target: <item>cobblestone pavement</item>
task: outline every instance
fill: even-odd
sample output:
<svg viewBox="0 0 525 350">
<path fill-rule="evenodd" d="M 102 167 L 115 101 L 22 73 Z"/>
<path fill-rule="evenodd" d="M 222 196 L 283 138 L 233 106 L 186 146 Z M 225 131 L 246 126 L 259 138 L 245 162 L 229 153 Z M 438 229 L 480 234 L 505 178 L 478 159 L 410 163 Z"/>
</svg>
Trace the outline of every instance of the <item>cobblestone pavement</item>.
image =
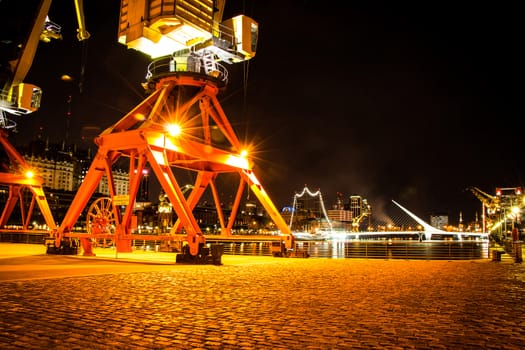
<svg viewBox="0 0 525 350">
<path fill-rule="evenodd" d="M 243 257 L 234 261 L 223 255 L 223 265 L 175 265 L 152 271 L 123 271 L 92 275 L 10 280 L 0 281 L 0 349 L 523 349 L 525 342 L 525 315 L 522 311 L 525 299 L 525 266 L 507 261 L 495 262 L 488 260 L 464 261 L 423 261 L 401 260 L 264 258 Z M 0 270 L 8 263 L 0 261 Z"/>
</svg>

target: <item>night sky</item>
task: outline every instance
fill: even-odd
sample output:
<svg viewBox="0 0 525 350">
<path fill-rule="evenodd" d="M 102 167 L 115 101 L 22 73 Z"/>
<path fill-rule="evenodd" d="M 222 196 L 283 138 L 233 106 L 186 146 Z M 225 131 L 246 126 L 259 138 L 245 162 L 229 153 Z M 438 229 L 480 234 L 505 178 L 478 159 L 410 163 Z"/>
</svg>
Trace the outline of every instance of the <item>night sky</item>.
<svg viewBox="0 0 525 350">
<path fill-rule="evenodd" d="M 292 204 L 294 192 L 300 192 L 306 184 L 312 190 L 321 190 L 327 206 L 334 205 L 338 191 L 346 197 L 356 193 L 367 199 L 376 214 L 393 199 L 423 218 L 436 213 L 447 213 L 451 222 L 457 222 L 461 210 L 465 222 L 473 221 L 476 210 L 480 214 L 481 204 L 466 188 L 473 185 L 492 195 L 497 187 L 523 186 L 522 117 L 522 58 L 521 11 L 509 2 L 432 1 L 410 2 L 379 1 L 353 2 L 259 0 L 255 1 L 228 1 L 224 20 L 242 12 L 259 22 L 258 54 L 250 62 L 230 66 L 230 82 L 220 101 L 240 140 L 250 140 L 258 146 L 255 172 L 278 207 Z M 62 26 L 63 40 L 40 44 L 31 70 L 25 81 L 41 86 L 44 92 L 41 110 L 29 116 L 16 118 L 20 131 L 10 137 L 14 143 L 23 143 L 39 134 L 58 142 L 64 138 L 68 96 L 72 95 L 69 137 L 79 144 L 83 126 L 109 127 L 145 98 L 142 86 L 149 58 L 118 43 L 117 33 L 119 1 L 85 1 L 86 26 L 92 37 L 83 43 L 76 40 L 76 20 L 73 1 L 53 1 L 49 18 Z M 60 81 L 62 74 L 73 76 L 74 82 Z"/>
</svg>

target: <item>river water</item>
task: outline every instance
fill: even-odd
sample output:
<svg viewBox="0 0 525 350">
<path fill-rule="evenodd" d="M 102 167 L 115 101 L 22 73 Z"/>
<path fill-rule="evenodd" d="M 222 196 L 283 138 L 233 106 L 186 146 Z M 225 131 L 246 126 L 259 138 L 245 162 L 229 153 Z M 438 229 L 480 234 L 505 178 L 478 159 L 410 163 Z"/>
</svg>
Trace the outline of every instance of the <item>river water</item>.
<svg viewBox="0 0 525 350">
<path fill-rule="evenodd" d="M 489 240 L 448 240 L 420 241 L 416 239 L 334 239 L 332 240 L 310 240 L 306 241 L 296 240 L 294 248 L 295 252 L 306 252 L 311 258 L 370 258 L 393 259 L 457 260 L 489 259 Z M 233 241 L 229 242 L 220 242 L 224 247 L 224 254 L 239 255 L 272 256 L 272 241 L 258 241 L 255 236 L 253 240 L 240 242 Z M 18 243 L 42 243 L 42 235 L 34 235 L 6 233 L 1 233 L 0 241 Z M 149 242 L 154 246 L 160 242 Z"/>
<path fill-rule="evenodd" d="M 311 258 L 370 258 L 393 259 L 415 259 L 438 260 L 460 260 L 485 259 L 489 257 L 489 241 L 458 241 L 454 240 L 434 241 L 394 240 L 324 240 L 322 241 L 297 241 L 295 245 L 295 251 L 306 251 Z M 271 242 L 233 242 L 224 244 L 224 253 L 236 255 L 266 255 L 271 256 Z"/>
</svg>

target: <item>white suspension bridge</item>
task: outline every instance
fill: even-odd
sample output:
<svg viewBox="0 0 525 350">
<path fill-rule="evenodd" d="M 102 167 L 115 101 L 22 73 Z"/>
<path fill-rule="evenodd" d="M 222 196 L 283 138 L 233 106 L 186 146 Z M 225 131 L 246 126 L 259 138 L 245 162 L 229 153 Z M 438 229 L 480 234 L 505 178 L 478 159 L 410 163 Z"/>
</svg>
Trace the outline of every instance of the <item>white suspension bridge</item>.
<svg viewBox="0 0 525 350">
<path fill-rule="evenodd" d="M 358 232 L 334 229 L 335 223 L 330 217 L 324 203 L 321 191 L 319 190 L 313 192 L 305 186 L 301 193 L 295 193 L 289 222 L 289 226 L 292 231 L 295 238 L 301 240 L 332 239 L 387 239 L 392 238 L 413 239 L 421 241 L 444 240 L 475 240 L 488 241 L 490 233 L 482 232 L 448 231 L 434 227 L 414 214 L 393 199 L 392 202 L 394 204 L 412 220 L 417 224 L 418 230 L 375 230 L 358 231 Z M 315 230 L 299 230 L 295 229 L 298 225 L 294 224 L 294 221 L 297 217 L 300 210 L 309 211 L 301 205 L 307 197 L 306 196 L 316 200 L 318 207 L 316 220 L 320 223 Z"/>
</svg>

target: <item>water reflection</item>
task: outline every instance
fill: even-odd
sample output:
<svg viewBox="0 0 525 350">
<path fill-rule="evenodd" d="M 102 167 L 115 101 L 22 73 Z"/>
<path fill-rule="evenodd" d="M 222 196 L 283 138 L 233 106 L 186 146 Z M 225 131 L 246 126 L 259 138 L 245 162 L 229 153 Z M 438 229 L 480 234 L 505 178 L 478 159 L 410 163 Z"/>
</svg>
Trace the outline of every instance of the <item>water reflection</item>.
<svg viewBox="0 0 525 350">
<path fill-rule="evenodd" d="M 454 241 L 433 241 L 427 242 L 409 241 L 391 241 L 387 240 L 377 241 L 369 241 L 342 241 L 298 242 L 298 248 L 306 249 L 311 257 L 350 258 L 376 258 L 399 259 L 428 259 L 432 260 L 441 259 L 456 259 L 463 260 L 488 258 L 489 246 L 488 242 L 466 241 L 468 242 Z"/>
<path fill-rule="evenodd" d="M 306 251 L 310 257 L 316 258 L 372 258 L 395 259 L 420 259 L 437 260 L 442 259 L 453 260 L 485 259 L 489 257 L 489 241 L 426 241 L 422 242 L 411 240 L 328 240 L 326 241 L 297 241 L 294 248 L 299 251 Z M 229 242 L 224 244 L 224 254 L 241 255 L 271 256 L 271 242 Z"/>
</svg>

